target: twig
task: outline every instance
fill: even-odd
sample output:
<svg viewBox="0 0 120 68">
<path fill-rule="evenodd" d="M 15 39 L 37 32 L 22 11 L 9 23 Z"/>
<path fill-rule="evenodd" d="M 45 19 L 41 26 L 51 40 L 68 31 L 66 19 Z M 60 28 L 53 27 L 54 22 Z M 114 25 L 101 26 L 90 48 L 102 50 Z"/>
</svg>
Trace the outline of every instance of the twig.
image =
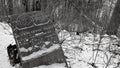
<svg viewBox="0 0 120 68">
<path fill-rule="evenodd" d="M 110 56 L 110 57 L 107 63 L 105 68 L 107 68 L 111 60 L 111 58 L 114 56 Z"/>
<path fill-rule="evenodd" d="M 101 36 L 100 34 L 100 38 L 99 43 L 97 47 L 98 50 L 97 51 L 94 62 L 95 64 L 95 60 L 96 61 L 99 50 L 100 45 L 102 37 Z"/>
<path fill-rule="evenodd" d="M 87 63 L 89 64 L 93 67 L 95 68 L 99 68 L 94 64 L 96 63 Z"/>
</svg>

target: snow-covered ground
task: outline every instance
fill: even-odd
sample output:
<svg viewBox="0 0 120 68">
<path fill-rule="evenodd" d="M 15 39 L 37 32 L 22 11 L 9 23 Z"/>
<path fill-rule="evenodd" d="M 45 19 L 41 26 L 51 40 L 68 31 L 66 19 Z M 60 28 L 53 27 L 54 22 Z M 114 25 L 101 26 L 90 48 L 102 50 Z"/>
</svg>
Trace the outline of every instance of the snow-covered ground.
<svg viewBox="0 0 120 68">
<path fill-rule="evenodd" d="M 79 34 L 81 35 L 75 35 L 70 33 L 65 30 L 62 30 L 58 35 L 58 36 L 61 42 L 62 41 L 63 41 L 62 46 L 62 47 L 64 51 L 65 55 L 67 58 L 68 65 L 72 68 L 120 68 L 120 56 L 118 55 L 119 51 L 120 53 L 120 48 L 117 44 L 119 43 L 119 39 L 115 36 L 113 36 L 103 35 L 100 43 L 99 44 L 100 36 L 99 34 L 83 33 Z M 12 34 L 12 31 L 9 25 L 4 23 L 0 23 L 0 68 L 15 68 L 10 65 L 7 53 L 7 51 L 6 49 L 9 44 L 15 44 L 15 41 Z M 34 68 L 64 68 L 65 64 L 61 64 L 55 63 L 56 64 L 48 65 L 44 65 L 37 67 Z M 117 53 L 117 54 L 113 53 L 112 53 L 113 51 Z M 99 45 L 99 50 L 98 48 Z M 112 52 L 110 52 L 111 50 Z"/>
<path fill-rule="evenodd" d="M 11 35 L 12 31 L 8 24 L 2 23 L 0 21 L 0 68 L 12 68 L 10 65 L 7 53 L 7 49 L 6 49 L 9 44 L 15 44 L 15 41 L 12 34 Z"/>
<path fill-rule="evenodd" d="M 120 68 L 119 64 L 120 62 L 120 56 L 118 54 L 112 53 L 113 51 L 117 51 L 115 52 L 119 53 L 120 47 L 116 45 L 119 43 L 119 39 L 115 36 L 114 35 L 110 36 L 106 35 L 102 35 L 101 43 L 100 40 L 100 36 L 99 34 L 83 33 L 79 34 L 81 35 L 70 35 L 70 33 L 65 30 L 64 30 L 59 33 L 59 39 L 62 40 L 60 41 L 65 40 L 62 45 L 65 55 L 66 57 L 67 55 L 67 60 L 69 64 L 72 68 Z M 99 45 L 99 50 L 98 48 Z M 112 52 L 110 52 L 111 50 Z"/>
</svg>

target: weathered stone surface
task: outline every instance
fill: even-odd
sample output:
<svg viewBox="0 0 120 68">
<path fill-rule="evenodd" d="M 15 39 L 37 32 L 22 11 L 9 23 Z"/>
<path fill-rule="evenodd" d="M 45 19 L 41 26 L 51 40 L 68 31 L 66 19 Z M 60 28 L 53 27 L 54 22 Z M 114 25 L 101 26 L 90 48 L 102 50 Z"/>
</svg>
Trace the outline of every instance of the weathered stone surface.
<svg viewBox="0 0 120 68">
<path fill-rule="evenodd" d="M 60 46 L 58 37 L 55 31 L 55 29 L 53 25 L 54 25 L 52 21 L 49 19 L 49 15 L 45 15 L 44 13 L 38 12 L 31 12 L 29 13 L 25 13 L 20 15 L 16 15 L 12 17 L 11 18 L 10 24 L 13 30 L 13 32 L 17 45 L 19 49 L 19 51 L 22 61 L 21 63 L 23 64 L 23 68 L 32 68 L 40 65 L 44 65 L 49 64 L 62 62 L 64 63 L 65 61 L 63 52 L 61 46 Z M 29 67 L 26 67 L 27 66 Z"/>
</svg>

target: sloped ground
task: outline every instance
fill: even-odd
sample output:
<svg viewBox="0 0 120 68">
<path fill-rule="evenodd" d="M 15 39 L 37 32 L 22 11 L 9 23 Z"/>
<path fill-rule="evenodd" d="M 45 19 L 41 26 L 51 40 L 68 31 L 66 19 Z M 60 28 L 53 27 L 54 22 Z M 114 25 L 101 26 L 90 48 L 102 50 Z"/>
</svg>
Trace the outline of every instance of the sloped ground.
<svg viewBox="0 0 120 68">
<path fill-rule="evenodd" d="M 100 37 L 100 35 L 94 34 L 95 35 L 88 33 L 82 33 L 78 36 L 79 35 L 70 35 L 70 33 L 64 30 L 59 34 L 59 36 L 60 40 L 64 40 L 65 38 L 65 40 L 62 45 L 63 49 L 65 53 L 66 58 L 67 56 L 67 61 L 68 61 L 70 66 L 73 68 L 119 68 L 120 58 L 119 52 L 120 48 L 118 44 L 119 43 L 119 39 L 115 36 L 111 36 L 111 37 L 107 35 L 103 35 L 101 41 L 101 43 L 99 43 Z M 98 46 L 98 44 L 100 44 L 99 49 L 97 48 Z"/>
<path fill-rule="evenodd" d="M 11 29 L 7 24 L 3 23 L 0 22 L 0 68 L 12 68 L 9 63 L 9 61 L 7 53 L 7 49 L 6 49 L 9 44 L 15 44 L 15 42 L 13 38 L 13 35 L 10 33 L 12 33 Z"/>
<path fill-rule="evenodd" d="M 99 43 L 100 37 L 100 35 L 99 34 L 83 33 L 79 34 L 81 35 L 74 35 L 74 34 L 72 35 L 68 32 L 66 30 L 62 30 L 58 35 L 60 40 L 63 41 L 63 42 L 62 46 L 66 57 L 69 65 L 72 68 L 120 68 L 120 58 L 119 54 L 120 48 L 118 44 L 119 44 L 119 40 L 116 36 L 112 36 L 104 35 L 102 36 L 101 43 Z M 9 44 L 15 44 L 14 38 L 13 37 L 11 28 L 6 24 L 4 23 L 0 23 L 0 68 L 13 68 L 9 63 L 8 54 L 7 56 L 7 51 L 6 49 Z M 37 68 L 65 68 L 64 66 L 66 65 L 62 64 L 51 64 L 53 65 L 49 65 L 47 66 L 43 65 L 39 67 L 34 67 Z M 98 48 L 98 44 L 100 44 L 99 49 Z"/>
</svg>

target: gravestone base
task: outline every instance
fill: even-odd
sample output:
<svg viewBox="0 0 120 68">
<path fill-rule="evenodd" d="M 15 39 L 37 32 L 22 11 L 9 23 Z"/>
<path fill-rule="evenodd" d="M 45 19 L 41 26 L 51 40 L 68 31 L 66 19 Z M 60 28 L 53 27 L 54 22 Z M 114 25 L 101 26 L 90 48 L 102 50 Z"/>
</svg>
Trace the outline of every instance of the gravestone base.
<svg viewBox="0 0 120 68">
<path fill-rule="evenodd" d="M 23 62 L 22 64 L 22 68 L 30 68 L 37 67 L 41 65 L 49 65 L 53 63 L 62 63 L 66 60 L 62 59 L 64 58 L 64 56 L 60 54 L 62 54 L 61 49 L 57 49 L 59 50 L 55 50 L 52 52 L 42 56 L 35 59 L 32 59 L 28 62 Z"/>
</svg>

